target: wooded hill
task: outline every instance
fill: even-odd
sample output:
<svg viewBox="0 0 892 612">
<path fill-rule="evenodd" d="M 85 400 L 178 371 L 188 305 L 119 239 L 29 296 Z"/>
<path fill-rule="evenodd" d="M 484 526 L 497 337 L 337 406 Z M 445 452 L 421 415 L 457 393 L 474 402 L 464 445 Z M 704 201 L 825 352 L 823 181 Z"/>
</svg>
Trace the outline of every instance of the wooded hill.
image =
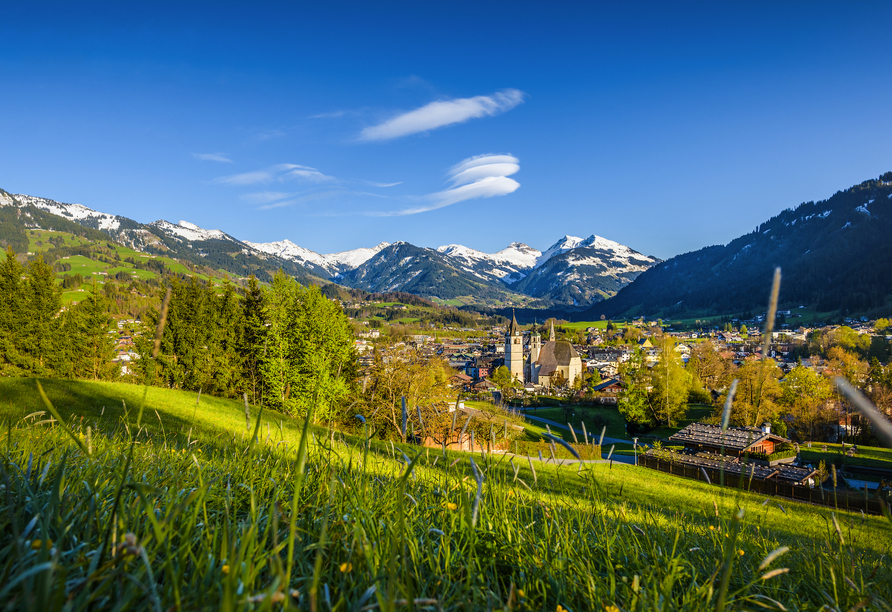
<svg viewBox="0 0 892 612">
<path fill-rule="evenodd" d="M 757 229 L 722 246 L 712 246 L 674 257 L 647 270 L 612 298 L 596 305 L 582 314 L 589 319 L 627 315 L 666 316 L 683 316 L 687 313 L 721 313 L 763 308 L 767 302 L 774 268 L 781 267 L 783 275 L 780 298 L 782 304 L 807 305 L 821 311 L 839 310 L 840 314 L 889 312 L 892 308 L 892 274 L 888 263 L 892 260 L 892 171 L 879 178 L 863 182 L 822 201 L 804 203 L 795 208 L 786 210 L 762 224 Z"/>
</svg>

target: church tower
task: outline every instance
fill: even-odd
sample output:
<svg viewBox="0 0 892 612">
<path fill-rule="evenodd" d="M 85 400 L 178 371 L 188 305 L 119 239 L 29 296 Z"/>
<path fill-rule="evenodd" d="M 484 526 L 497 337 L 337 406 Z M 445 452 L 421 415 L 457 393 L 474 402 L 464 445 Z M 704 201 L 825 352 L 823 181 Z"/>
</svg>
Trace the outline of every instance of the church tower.
<svg viewBox="0 0 892 612">
<path fill-rule="evenodd" d="M 541 347 L 541 338 L 537 326 L 534 327 L 531 333 L 530 342 L 530 363 L 535 364 L 538 360 Z"/>
<path fill-rule="evenodd" d="M 522 331 L 521 331 L 513 313 L 512 314 L 512 320 L 509 324 L 505 338 L 505 365 L 510 371 L 513 377 L 522 383 L 524 382 L 524 367 Z"/>
</svg>

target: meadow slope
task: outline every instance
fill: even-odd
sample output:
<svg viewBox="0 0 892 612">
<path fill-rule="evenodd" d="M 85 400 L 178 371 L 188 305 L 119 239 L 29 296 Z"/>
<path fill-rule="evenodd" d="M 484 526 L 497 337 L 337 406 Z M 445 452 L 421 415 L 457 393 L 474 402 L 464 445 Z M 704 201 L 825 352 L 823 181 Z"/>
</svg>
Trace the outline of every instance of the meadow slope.
<svg viewBox="0 0 892 612">
<path fill-rule="evenodd" d="M 251 407 L 247 416 L 241 403 L 176 391 L 111 383 L 43 380 L 43 387 L 65 424 L 52 421 L 32 379 L 0 379 L 0 453 L 0 601 L 15 609 L 224 609 L 395 610 L 411 606 L 428 609 L 667 609 L 851 609 L 888 609 L 892 598 L 892 522 L 883 517 L 857 515 L 716 487 L 630 466 L 534 464 L 505 456 L 446 452 L 365 439 L 361 430 L 340 433 Z"/>
</svg>

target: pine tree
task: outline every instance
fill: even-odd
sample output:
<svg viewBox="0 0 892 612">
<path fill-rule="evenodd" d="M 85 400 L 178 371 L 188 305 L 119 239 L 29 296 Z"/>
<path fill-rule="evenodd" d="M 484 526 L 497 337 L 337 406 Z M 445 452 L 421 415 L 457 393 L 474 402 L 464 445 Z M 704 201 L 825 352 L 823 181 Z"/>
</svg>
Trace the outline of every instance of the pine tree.
<svg viewBox="0 0 892 612">
<path fill-rule="evenodd" d="M 24 288 L 24 302 L 23 333 L 21 337 L 22 352 L 26 354 L 29 360 L 29 369 L 34 373 L 40 375 L 51 374 L 55 366 L 60 365 L 65 356 L 60 343 L 60 322 L 57 316 L 61 308 L 61 289 L 56 285 L 54 272 L 51 266 L 41 257 L 32 261 L 28 268 L 28 274 Z"/>
<path fill-rule="evenodd" d="M 0 325 L 0 373 L 14 374 L 19 373 L 22 360 L 20 353 L 20 343 L 22 328 L 22 318 L 24 314 L 24 291 L 21 279 L 23 271 L 22 267 L 17 260 L 15 251 L 10 247 L 6 251 L 6 257 L 0 264 Z"/>
<path fill-rule="evenodd" d="M 114 378 L 118 371 L 118 366 L 112 362 L 115 356 L 115 337 L 109 334 L 113 320 L 108 313 L 108 300 L 98 290 L 94 283 L 89 294 L 72 311 L 76 324 L 75 332 L 77 341 L 75 345 L 78 350 L 72 355 L 75 366 L 73 374 L 78 377 L 96 380 L 105 380 Z"/>
<path fill-rule="evenodd" d="M 242 313 L 242 324 L 239 329 L 237 352 L 241 355 L 240 390 L 249 394 L 255 404 L 260 403 L 262 397 L 263 379 L 261 373 L 261 365 L 266 346 L 266 336 L 267 330 L 264 317 L 264 303 L 265 295 L 256 277 L 251 276 L 245 291 L 245 295 L 241 305 Z"/>
</svg>

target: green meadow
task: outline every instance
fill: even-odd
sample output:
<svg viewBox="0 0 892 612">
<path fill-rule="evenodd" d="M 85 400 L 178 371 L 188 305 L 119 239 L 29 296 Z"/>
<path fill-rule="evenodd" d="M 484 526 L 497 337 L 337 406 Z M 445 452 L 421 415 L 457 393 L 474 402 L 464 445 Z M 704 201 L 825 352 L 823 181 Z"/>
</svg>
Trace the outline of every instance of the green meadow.
<svg viewBox="0 0 892 612">
<path fill-rule="evenodd" d="M 450 452 L 366 438 L 360 421 L 349 431 L 337 431 L 242 404 L 178 391 L 113 383 L 43 380 L 44 402 L 33 379 L 0 378 L 0 599 L 6 609 L 27 610 L 548 610 L 735 610 L 888 609 L 892 598 L 892 520 L 764 497 L 624 465 L 537 462 L 507 455 Z"/>
</svg>

